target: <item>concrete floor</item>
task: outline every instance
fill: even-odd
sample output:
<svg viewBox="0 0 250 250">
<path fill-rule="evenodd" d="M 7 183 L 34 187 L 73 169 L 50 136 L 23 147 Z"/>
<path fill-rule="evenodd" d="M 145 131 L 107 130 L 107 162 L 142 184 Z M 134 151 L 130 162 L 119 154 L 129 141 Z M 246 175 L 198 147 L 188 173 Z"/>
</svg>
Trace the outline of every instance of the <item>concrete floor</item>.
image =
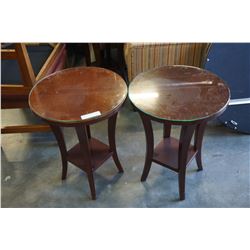
<svg viewBox="0 0 250 250">
<path fill-rule="evenodd" d="M 127 103 L 119 114 L 116 133 L 118 154 L 125 171 L 125 174 L 119 174 L 111 158 L 105 164 L 95 172 L 95 179 L 97 195 L 97 200 L 92 202 L 86 175 L 82 171 L 69 163 L 68 176 L 66 181 L 61 181 L 61 161 L 56 141 L 51 133 L 16 134 L 2 135 L 1 154 L 1 207 L 8 207 L 134 207 L 250 207 L 250 136 L 236 133 L 215 122 L 209 123 L 206 130 L 203 147 L 203 161 L 204 171 L 196 172 L 197 167 L 194 160 L 187 169 L 186 184 L 186 201 L 178 201 L 178 181 L 177 174 L 156 164 L 153 164 L 147 180 L 144 184 L 139 181 L 143 169 L 145 153 L 145 136 L 141 121 L 137 113 L 132 111 Z M 15 119 L 21 121 L 35 119 L 21 111 L 2 110 L 2 124 L 8 124 Z M 92 135 L 107 143 L 107 125 L 105 121 L 92 126 Z M 70 128 L 65 128 L 65 134 L 68 148 L 77 142 L 75 131 Z M 162 124 L 153 123 L 155 138 L 155 142 L 159 141 L 162 135 Z M 174 127 L 171 134 L 178 137 L 179 133 L 179 127 Z"/>
</svg>

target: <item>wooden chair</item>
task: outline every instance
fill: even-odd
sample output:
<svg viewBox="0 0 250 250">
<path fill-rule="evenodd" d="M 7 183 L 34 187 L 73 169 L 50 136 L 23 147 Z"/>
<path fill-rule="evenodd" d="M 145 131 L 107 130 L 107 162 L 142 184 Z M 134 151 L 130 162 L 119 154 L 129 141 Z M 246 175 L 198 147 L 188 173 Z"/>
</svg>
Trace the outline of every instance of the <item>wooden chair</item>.
<svg viewBox="0 0 250 250">
<path fill-rule="evenodd" d="M 13 49 L 1 49 L 1 60 L 17 60 L 18 65 L 20 70 L 22 83 L 20 84 L 1 83 L 1 108 L 3 109 L 24 108 L 28 108 L 28 96 L 31 89 L 36 82 L 47 75 L 64 68 L 66 56 L 65 44 L 50 44 L 53 48 L 49 56 L 36 76 L 33 69 L 30 58 L 27 51 L 26 44 L 22 43 L 15 43 Z M 50 126 L 43 124 L 36 124 L 32 125 L 30 124 L 28 125 L 20 125 L 8 126 L 1 128 L 1 133 L 5 134 L 8 133 L 41 132 L 50 131 Z"/>
</svg>

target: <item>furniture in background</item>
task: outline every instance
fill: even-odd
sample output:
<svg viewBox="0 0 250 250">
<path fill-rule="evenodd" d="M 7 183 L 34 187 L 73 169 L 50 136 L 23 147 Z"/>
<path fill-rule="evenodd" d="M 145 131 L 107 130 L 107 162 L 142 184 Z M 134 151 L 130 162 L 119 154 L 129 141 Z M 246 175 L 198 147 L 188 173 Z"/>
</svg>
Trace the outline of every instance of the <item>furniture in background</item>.
<svg viewBox="0 0 250 250">
<path fill-rule="evenodd" d="M 164 66 L 140 74 L 134 78 L 129 87 L 129 97 L 136 110 L 138 110 L 144 126 L 146 138 L 146 158 L 141 181 L 145 181 L 149 173 L 153 161 L 178 173 L 179 181 L 179 192 L 180 200 L 185 200 L 185 181 L 186 169 L 191 160 L 195 157 L 198 166 L 198 170 L 202 170 L 201 151 L 204 132 L 207 121 L 208 121 L 222 114 L 226 108 L 229 101 L 230 95 L 229 89 L 219 77 L 205 70 L 196 67 L 184 66 Z M 163 139 L 154 149 L 154 139 L 151 120 L 163 123 L 164 130 Z M 172 125 L 181 125 L 180 141 L 170 136 Z M 194 133 L 194 145 L 190 145 L 192 137 Z"/>
<path fill-rule="evenodd" d="M 136 76 L 140 73 L 162 66 L 167 65 L 187 65 L 199 67 L 203 67 L 203 64 L 207 54 L 210 44 L 208 43 L 126 43 L 124 46 L 124 56 L 127 68 L 129 82 Z"/>
<path fill-rule="evenodd" d="M 86 63 L 86 66 L 102 66 L 104 62 L 104 58 L 105 48 L 104 44 L 100 43 L 67 43 L 66 46 L 68 58 L 67 63 L 67 67 L 85 66 Z M 85 62 L 84 64 L 83 58 L 85 58 Z"/>
<path fill-rule="evenodd" d="M 234 131 L 246 133 L 250 134 L 250 43 L 214 43 L 209 50 L 204 68 L 216 74 L 227 82 L 229 86 L 231 94 L 231 98 L 228 109 L 218 118 L 223 124 Z"/>
<path fill-rule="evenodd" d="M 122 43 L 69 43 L 66 44 L 68 57 L 67 67 L 86 66 L 93 66 L 105 68 L 109 69 L 115 72 L 124 78 L 127 83 L 127 75 L 126 68 L 124 60 L 123 48 L 124 44 Z"/>
<path fill-rule="evenodd" d="M 28 108 L 28 97 L 31 89 L 37 81 L 50 74 L 64 68 L 66 56 L 65 44 L 51 44 L 47 45 L 41 44 L 31 44 L 27 45 L 24 43 L 18 43 L 14 44 L 2 44 L 1 51 L 1 109 Z M 49 126 L 45 124 L 39 124 L 33 125 L 29 124 L 27 125 L 21 125 L 7 126 L 1 129 L 1 133 L 12 133 L 35 132 L 41 132 L 50 130 Z"/>
<path fill-rule="evenodd" d="M 107 64 L 107 68 L 108 68 L 114 71 L 123 77 L 123 78 L 128 84 L 128 78 L 127 73 L 125 60 L 124 55 L 124 43 L 107 43 L 105 44 L 106 52 L 106 56 L 107 56 L 106 60 Z"/>
<path fill-rule="evenodd" d="M 63 170 L 61 179 L 65 179 L 67 174 L 67 161 L 72 163 L 87 173 L 92 199 L 96 199 L 96 194 L 93 173 L 105 161 L 112 155 L 119 172 L 124 172 L 117 155 L 115 139 L 115 131 L 117 115 L 127 96 L 127 87 L 125 82 L 118 74 L 106 69 L 94 67 L 79 67 L 64 70 L 43 79 L 32 89 L 29 98 L 30 109 L 49 124 L 57 140 L 61 154 Z M 90 131 L 90 125 L 106 119 L 108 119 L 108 132 L 109 146 L 92 137 Z M 79 140 L 79 143 L 67 151 L 61 127 L 74 127 Z"/>
</svg>

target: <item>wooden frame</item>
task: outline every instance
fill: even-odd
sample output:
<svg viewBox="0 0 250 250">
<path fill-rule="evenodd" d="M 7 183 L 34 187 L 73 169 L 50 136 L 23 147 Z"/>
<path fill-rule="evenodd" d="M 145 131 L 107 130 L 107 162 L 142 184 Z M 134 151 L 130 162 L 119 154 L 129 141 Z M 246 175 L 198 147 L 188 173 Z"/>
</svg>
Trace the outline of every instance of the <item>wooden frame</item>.
<svg viewBox="0 0 250 250">
<path fill-rule="evenodd" d="M 1 106 L 3 109 L 24 108 L 28 108 L 28 96 L 30 91 L 35 83 L 42 78 L 47 75 L 63 68 L 65 60 L 66 53 L 65 52 L 65 44 L 53 44 L 53 49 L 50 55 L 40 70 L 36 77 L 27 51 L 26 44 L 22 43 L 15 43 L 15 49 L 1 49 L 1 60 L 17 60 L 21 75 L 22 83 L 20 84 L 15 84 L 1 83 Z M 50 131 L 49 125 L 39 124 L 37 125 L 25 125 L 9 126 L 1 128 L 1 133 L 14 133 L 35 132 L 39 132 Z"/>
</svg>

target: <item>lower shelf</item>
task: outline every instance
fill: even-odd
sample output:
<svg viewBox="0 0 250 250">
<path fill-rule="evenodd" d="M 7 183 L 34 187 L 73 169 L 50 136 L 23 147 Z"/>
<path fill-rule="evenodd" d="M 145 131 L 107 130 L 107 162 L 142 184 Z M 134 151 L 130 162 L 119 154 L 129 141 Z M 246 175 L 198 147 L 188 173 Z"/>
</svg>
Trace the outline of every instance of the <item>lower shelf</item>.
<svg viewBox="0 0 250 250">
<path fill-rule="evenodd" d="M 176 139 L 172 137 L 168 137 L 170 138 L 165 138 L 156 146 L 154 150 L 153 161 L 159 164 L 178 172 L 178 158 L 179 140 Z M 197 151 L 193 148 L 195 147 L 191 145 L 189 148 L 187 160 L 187 165 L 193 158 L 196 155 Z"/>
<path fill-rule="evenodd" d="M 110 152 L 110 150 L 109 146 L 94 138 L 90 138 L 90 147 L 92 164 L 93 170 L 94 170 L 101 166 L 112 154 L 112 152 Z M 78 143 L 68 151 L 67 160 L 75 165 L 85 171 L 87 170 L 87 167 L 85 163 L 86 162 L 80 150 L 80 144 Z"/>
</svg>

